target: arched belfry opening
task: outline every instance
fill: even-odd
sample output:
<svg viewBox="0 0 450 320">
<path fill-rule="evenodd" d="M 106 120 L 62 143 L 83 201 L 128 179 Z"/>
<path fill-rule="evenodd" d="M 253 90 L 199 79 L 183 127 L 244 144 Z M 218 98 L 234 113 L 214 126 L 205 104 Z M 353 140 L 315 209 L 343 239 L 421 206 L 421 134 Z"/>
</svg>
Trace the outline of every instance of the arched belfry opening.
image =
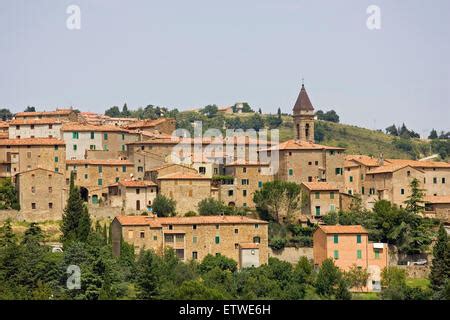
<svg viewBox="0 0 450 320">
<path fill-rule="evenodd" d="M 294 122 L 296 133 L 296 140 L 308 142 L 314 142 L 314 108 L 310 100 L 303 83 L 300 92 L 293 109 L 293 114 Z"/>
</svg>

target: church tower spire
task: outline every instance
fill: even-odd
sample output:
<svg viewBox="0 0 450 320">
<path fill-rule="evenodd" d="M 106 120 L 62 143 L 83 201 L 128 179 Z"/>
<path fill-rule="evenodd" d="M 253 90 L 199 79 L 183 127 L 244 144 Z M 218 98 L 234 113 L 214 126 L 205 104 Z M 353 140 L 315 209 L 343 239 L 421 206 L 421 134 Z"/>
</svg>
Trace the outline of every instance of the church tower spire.
<svg viewBox="0 0 450 320">
<path fill-rule="evenodd" d="M 305 88 L 303 83 L 298 97 L 294 106 L 293 111 L 294 124 L 296 140 L 311 142 L 314 142 L 314 108 L 310 100 Z"/>
</svg>

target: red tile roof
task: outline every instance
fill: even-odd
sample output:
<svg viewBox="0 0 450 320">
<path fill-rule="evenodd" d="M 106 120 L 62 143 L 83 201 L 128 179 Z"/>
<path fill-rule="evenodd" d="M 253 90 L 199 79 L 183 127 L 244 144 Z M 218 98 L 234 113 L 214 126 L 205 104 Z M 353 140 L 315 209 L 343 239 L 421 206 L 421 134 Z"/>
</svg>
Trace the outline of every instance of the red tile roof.
<svg viewBox="0 0 450 320">
<path fill-rule="evenodd" d="M 128 132 L 128 131 L 124 129 L 117 126 L 111 125 L 103 125 L 85 124 L 77 123 L 71 122 L 73 123 L 66 123 L 62 125 L 61 131 L 78 131 L 85 132 L 83 131 L 94 132 Z"/>
<path fill-rule="evenodd" d="M 308 189 L 312 191 L 328 191 L 339 190 L 339 187 L 335 184 L 327 182 L 303 182 L 302 184 Z"/>
<path fill-rule="evenodd" d="M 23 118 L 25 119 L 19 118 L 21 119 L 15 119 L 11 120 L 10 124 L 13 125 L 22 125 L 41 124 L 61 124 L 62 122 L 62 120 L 55 118 L 49 118 L 33 119 L 29 119 Z"/>
<path fill-rule="evenodd" d="M 127 187 L 148 187 L 157 186 L 154 182 L 145 180 L 122 180 L 124 181 L 119 181 L 116 185 L 118 184 Z"/>
<path fill-rule="evenodd" d="M 130 161 L 126 160 L 114 159 L 81 159 L 79 160 L 66 160 L 66 164 L 69 165 L 82 165 L 86 164 L 91 165 L 126 165 L 130 166 L 135 165 Z"/>
<path fill-rule="evenodd" d="M 70 114 L 75 111 L 71 109 L 58 109 L 54 111 L 48 111 L 28 112 L 20 112 L 16 114 L 15 113 L 15 117 L 23 117 L 42 116 L 62 115 L 70 115 Z"/>
<path fill-rule="evenodd" d="M 54 138 L 24 138 L 22 139 L 0 139 L 0 145 L 20 146 L 27 145 L 65 145 L 65 142 L 62 140 Z"/>
<path fill-rule="evenodd" d="M 345 160 L 349 161 L 353 161 L 368 167 L 379 166 L 379 159 L 365 155 L 347 155 L 345 158 Z"/>
<path fill-rule="evenodd" d="M 345 150 L 344 148 L 328 146 L 321 145 L 310 142 L 303 141 L 297 140 L 289 140 L 284 142 L 266 149 L 261 150 L 261 151 L 268 150 L 266 151 L 287 150 L 340 150 Z"/>
<path fill-rule="evenodd" d="M 170 120 L 174 120 L 175 119 L 163 118 L 158 118 L 160 119 L 150 120 L 150 119 L 138 121 L 137 122 L 126 125 L 126 128 L 131 129 L 146 128 L 151 127 L 155 127 L 155 126 Z"/>
<path fill-rule="evenodd" d="M 368 233 L 366 229 L 360 225 L 330 225 L 326 226 L 323 225 L 319 226 L 320 231 L 321 229 L 324 233 L 329 234 L 366 234 Z"/>
<path fill-rule="evenodd" d="M 302 86 L 299 94 L 293 109 L 294 113 L 302 111 L 314 111 L 314 109 L 303 84 L 302 85 Z"/>
<path fill-rule="evenodd" d="M 268 222 L 263 220 L 255 219 L 242 216 L 204 216 L 182 217 L 160 217 L 138 216 L 116 216 L 116 219 L 123 225 L 189 225 L 198 224 L 196 225 L 207 224 L 268 224 Z"/>
<path fill-rule="evenodd" d="M 175 172 L 177 173 L 173 173 L 162 176 L 157 178 L 159 180 L 211 180 L 211 178 L 195 173 L 183 173 Z"/>
</svg>

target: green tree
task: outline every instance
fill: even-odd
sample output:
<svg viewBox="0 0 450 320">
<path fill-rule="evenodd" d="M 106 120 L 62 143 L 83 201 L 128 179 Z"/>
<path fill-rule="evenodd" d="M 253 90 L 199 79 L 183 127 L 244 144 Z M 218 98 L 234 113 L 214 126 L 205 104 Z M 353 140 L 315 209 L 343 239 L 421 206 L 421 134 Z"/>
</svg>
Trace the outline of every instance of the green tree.
<svg viewBox="0 0 450 320">
<path fill-rule="evenodd" d="M 3 108 L 1 109 L 0 110 L 0 119 L 3 121 L 11 120 L 13 116 L 13 115 L 9 109 Z"/>
<path fill-rule="evenodd" d="M 23 111 L 26 112 L 36 112 L 36 108 L 32 106 L 27 106 L 25 110 Z"/>
<path fill-rule="evenodd" d="M 131 112 L 129 111 L 126 102 L 123 106 L 121 113 L 121 116 L 124 117 L 129 117 L 131 116 Z"/>
<path fill-rule="evenodd" d="M 428 139 L 437 139 L 438 137 L 437 131 L 434 129 L 432 129 L 428 137 Z"/>
<path fill-rule="evenodd" d="M 233 213 L 233 209 L 230 207 L 226 206 L 223 202 L 210 197 L 211 198 L 206 198 L 202 200 L 198 203 L 198 213 L 201 215 L 228 215 Z"/>
<path fill-rule="evenodd" d="M 420 184 L 419 179 L 415 178 L 411 181 L 410 185 L 411 193 L 405 202 L 406 206 L 406 211 L 416 214 L 418 214 L 424 210 L 424 202 L 423 197 L 424 199 L 425 194 L 423 189 L 420 189 Z"/>
<path fill-rule="evenodd" d="M 342 277 L 342 273 L 336 265 L 335 267 L 334 261 L 329 258 L 324 260 L 317 275 L 315 284 L 316 290 L 318 294 L 324 297 L 330 298 L 335 296 Z"/>
<path fill-rule="evenodd" d="M 350 287 L 358 289 L 361 291 L 363 287 L 367 285 L 368 277 L 369 279 L 369 274 L 366 269 L 364 269 L 360 268 L 355 265 L 353 265 L 348 271 L 344 272 L 344 277 L 349 285 Z"/>
<path fill-rule="evenodd" d="M 235 261 L 220 254 L 218 254 L 214 256 L 210 254 L 208 254 L 203 260 L 199 266 L 199 270 L 203 273 L 204 273 L 208 272 L 217 267 L 221 270 L 228 270 L 234 273 L 237 269 L 237 264 Z"/>
<path fill-rule="evenodd" d="M 158 257 L 152 251 L 146 250 L 140 252 L 136 265 L 136 282 L 138 290 L 138 297 L 141 299 L 152 299 L 156 298 L 159 292 L 159 278 L 155 271 L 156 268 L 158 268 L 157 263 Z"/>
<path fill-rule="evenodd" d="M 176 204 L 175 200 L 169 198 L 163 195 L 159 194 L 158 194 L 155 199 L 152 206 L 153 210 L 153 212 L 158 215 L 156 216 L 163 217 L 174 216 L 176 212 Z"/>
<path fill-rule="evenodd" d="M 20 210 L 19 200 L 18 199 L 18 195 L 15 187 L 10 178 L 0 178 L 0 209 L 9 209 Z"/>
<path fill-rule="evenodd" d="M 105 115 L 111 117 L 119 117 L 121 116 L 121 112 L 118 106 L 113 106 L 105 111 Z"/>
<path fill-rule="evenodd" d="M 61 228 L 62 235 L 61 240 L 64 244 L 68 244 L 74 241 L 80 241 L 82 242 L 86 241 L 91 229 L 91 222 L 87 207 L 85 205 L 81 197 L 79 189 L 74 184 L 74 174 L 72 171 L 70 179 L 70 186 L 69 197 L 67 201 L 67 204 L 63 212 Z"/>
<path fill-rule="evenodd" d="M 436 296 L 441 296 L 449 282 L 450 272 L 450 245 L 447 233 L 443 225 L 441 224 L 438 234 L 437 240 L 434 246 L 433 251 L 433 258 L 429 277 L 430 281 L 430 287 L 434 292 Z"/>
<path fill-rule="evenodd" d="M 211 118 L 215 117 L 218 113 L 218 109 L 217 105 L 208 105 L 204 107 L 204 108 L 200 110 L 200 114 L 201 113 L 205 115 L 209 118 Z"/>
<path fill-rule="evenodd" d="M 299 207 L 301 203 L 301 192 L 300 187 L 297 183 L 276 180 L 274 181 L 264 183 L 262 188 L 256 191 L 254 194 L 253 200 L 256 206 L 259 211 L 266 211 L 275 221 L 280 222 L 281 215 L 285 216 L 289 219 L 291 219 L 293 214 Z"/>
<path fill-rule="evenodd" d="M 407 287 L 406 282 L 406 271 L 397 267 L 387 267 L 383 269 L 381 276 L 381 288 L 382 286 L 381 297 L 385 300 L 404 300 L 406 296 Z"/>
<path fill-rule="evenodd" d="M 388 127 L 385 129 L 387 134 L 389 134 L 393 136 L 399 136 L 399 133 L 397 128 L 394 123 L 393 125 Z"/>
</svg>

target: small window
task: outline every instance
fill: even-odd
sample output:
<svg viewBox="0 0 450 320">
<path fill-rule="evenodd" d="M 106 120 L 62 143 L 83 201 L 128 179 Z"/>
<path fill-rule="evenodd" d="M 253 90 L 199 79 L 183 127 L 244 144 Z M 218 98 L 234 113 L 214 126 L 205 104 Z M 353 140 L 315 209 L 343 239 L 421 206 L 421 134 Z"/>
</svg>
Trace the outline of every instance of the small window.
<svg viewBox="0 0 450 320">
<path fill-rule="evenodd" d="M 31 203 L 31 205 L 32 209 L 36 209 L 36 203 Z"/>
<path fill-rule="evenodd" d="M 241 168 L 243 169 L 243 173 L 246 173 L 247 172 L 247 168 L 245 167 Z"/>
<path fill-rule="evenodd" d="M 122 168 L 122 172 L 126 172 L 127 170 L 126 165 L 123 165 Z"/>
<path fill-rule="evenodd" d="M 78 139 L 79 137 L 79 133 L 77 132 L 73 132 L 72 135 L 73 140 L 74 139 Z"/>
<path fill-rule="evenodd" d="M 435 176 L 433 179 L 433 184 L 437 184 L 437 179 Z"/>
<path fill-rule="evenodd" d="M 258 181 L 258 188 L 262 188 L 263 184 L 262 181 Z"/>
<path fill-rule="evenodd" d="M 334 192 L 330 192 L 330 199 L 334 199 L 335 197 L 335 193 Z"/>
<path fill-rule="evenodd" d="M 339 235 L 335 234 L 333 237 L 333 240 L 335 244 L 338 244 L 339 242 Z"/>
<path fill-rule="evenodd" d="M 31 188 L 31 192 L 34 193 L 35 193 L 35 188 L 33 185 Z"/>
<path fill-rule="evenodd" d="M 156 241 L 157 241 L 157 236 L 153 236 L 153 240 Z"/>
<path fill-rule="evenodd" d="M 98 172 L 101 173 L 102 173 L 102 165 L 99 165 L 98 168 Z"/>
<path fill-rule="evenodd" d="M 59 157 L 55 156 L 54 158 L 54 162 L 59 162 Z"/>
<path fill-rule="evenodd" d="M 106 133 L 104 133 L 104 140 L 108 140 L 108 134 Z"/>
<path fill-rule="evenodd" d="M 194 224 L 192 227 L 194 231 L 195 230 L 197 229 L 197 225 Z"/>
<path fill-rule="evenodd" d="M 293 169 L 289 169 L 288 173 L 290 177 L 291 176 L 293 175 Z"/>
<path fill-rule="evenodd" d="M 316 216 L 320 216 L 321 214 L 321 210 L 320 206 L 316 206 L 315 209 L 315 214 Z"/>
<path fill-rule="evenodd" d="M 228 196 L 233 196 L 234 193 L 233 190 L 228 190 Z"/>
<path fill-rule="evenodd" d="M 135 192 L 137 193 L 135 194 L 140 194 L 140 189 L 138 188 L 136 188 Z"/>
<path fill-rule="evenodd" d="M 334 250 L 334 259 L 337 260 L 339 259 L 339 251 L 338 250 Z"/>
<path fill-rule="evenodd" d="M 357 235 L 357 242 L 359 245 L 362 241 L 362 239 L 361 235 Z"/>
<path fill-rule="evenodd" d="M 247 190 L 243 190 L 243 196 L 246 197 L 247 195 Z"/>
<path fill-rule="evenodd" d="M 59 147 L 58 145 L 55 145 L 54 148 L 55 151 L 57 151 Z"/>
<path fill-rule="evenodd" d="M 379 249 L 374 249 L 375 260 L 376 259 L 380 259 L 380 253 Z"/>
<path fill-rule="evenodd" d="M 316 167 L 319 163 L 318 161 L 315 161 L 315 162 Z"/>
<path fill-rule="evenodd" d="M 408 177 L 411 176 L 411 171 L 407 171 L 407 175 Z"/>
<path fill-rule="evenodd" d="M 143 231 L 140 232 L 140 236 L 141 240 L 143 238 L 145 238 L 145 232 Z"/>
<path fill-rule="evenodd" d="M 258 229 L 259 228 L 259 224 L 255 224 L 255 229 Z"/>
<path fill-rule="evenodd" d="M 315 192 L 315 199 L 320 199 L 320 192 Z"/>
<path fill-rule="evenodd" d="M 353 176 L 350 176 L 349 179 L 350 182 L 353 182 Z"/>
<path fill-rule="evenodd" d="M 49 203 L 48 204 L 49 209 L 53 209 L 53 203 L 51 202 Z"/>
<path fill-rule="evenodd" d="M 193 260 L 197 260 L 198 258 L 198 253 L 195 251 L 193 251 L 192 254 L 192 258 Z"/>
<path fill-rule="evenodd" d="M 309 160 L 308 165 L 312 165 L 312 162 L 310 161 Z"/>
<path fill-rule="evenodd" d="M 94 139 L 95 135 L 95 133 L 94 132 L 90 132 L 90 139 Z"/>
<path fill-rule="evenodd" d="M 52 188 L 50 185 L 48 188 L 48 192 L 51 193 L 52 193 Z"/>
<path fill-rule="evenodd" d="M 312 182 L 313 179 L 310 175 L 308 178 L 308 182 Z"/>
<path fill-rule="evenodd" d="M 401 195 L 404 195 L 405 191 L 403 188 L 400 190 Z"/>
<path fill-rule="evenodd" d="M 199 167 L 199 173 L 204 175 L 205 173 L 206 175 L 206 167 Z"/>
<path fill-rule="evenodd" d="M 194 244 L 197 243 L 197 236 L 193 236 L 193 242 Z"/>
<path fill-rule="evenodd" d="M 73 146 L 73 150 L 76 151 L 77 151 L 77 146 L 75 143 Z"/>
<path fill-rule="evenodd" d="M 215 238 L 215 242 L 216 244 L 220 244 L 220 236 L 216 236 Z"/>
<path fill-rule="evenodd" d="M 362 259 L 362 250 L 358 249 L 357 252 L 357 259 Z"/>
<path fill-rule="evenodd" d="M 259 236 L 255 236 L 254 238 L 253 236 L 253 243 L 260 243 L 261 241 L 260 237 Z"/>
<path fill-rule="evenodd" d="M 442 184 L 445 184 L 446 183 L 446 179 L 444 178 L 442 178 Z"/>
<path fill-rule="evenodd" d="M 103 185 L 103 183 L 102 179 L 98 179 L 98 185 L 101 186 Z"/>
</svg>

